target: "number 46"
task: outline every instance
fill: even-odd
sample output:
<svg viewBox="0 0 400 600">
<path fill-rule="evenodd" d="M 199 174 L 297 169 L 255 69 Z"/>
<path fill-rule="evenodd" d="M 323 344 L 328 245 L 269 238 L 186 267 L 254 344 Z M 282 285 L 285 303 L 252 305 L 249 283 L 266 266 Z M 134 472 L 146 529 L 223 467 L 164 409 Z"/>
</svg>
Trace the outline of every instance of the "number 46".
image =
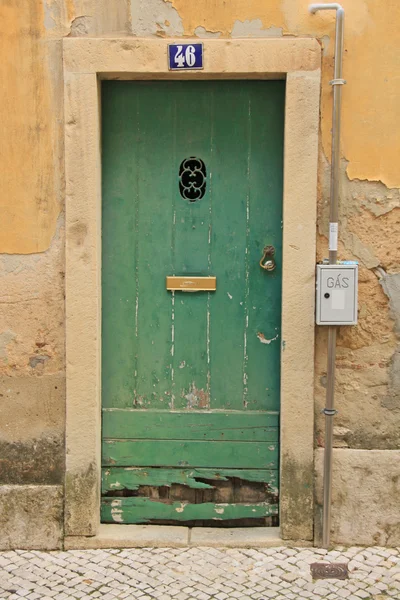
<svg viewBox="0 0 400 600">
<path fill-rule="evenodd" d="M 194 46 L 190 45 L 186 48 L 185 53 L 182 52 L 183 46 L 179 45 L 177 47 L 177 51 L 175 55 L 174 60 L 176 65 L 181 68 L 185 66 L 185 61 L 187 66 L 192 67 L 195 65 L 196 58 L 195 54 L 195 50 Z"/>
</svg>

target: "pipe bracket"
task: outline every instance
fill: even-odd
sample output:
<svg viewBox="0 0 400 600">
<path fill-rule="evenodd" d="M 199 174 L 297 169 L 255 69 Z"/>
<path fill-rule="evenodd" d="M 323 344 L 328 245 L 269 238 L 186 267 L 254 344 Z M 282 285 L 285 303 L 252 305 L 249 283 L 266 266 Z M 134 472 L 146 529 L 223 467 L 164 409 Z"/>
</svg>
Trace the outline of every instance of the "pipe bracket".
<svg viewBox="0 0 400 600">
<path fill-rule="evenodd" d="M 321 410 L 321 413 L 325 415 L 325 416 L 329 416 L 333 417 L 339 412 L 335 409 L 331 409 L 325 408 Z"/>
<path fill-rule="evenodd" d="M 347 83 L 346 80 L 339 78 L 337 78 L 330 81 L 329 84 L 333 86 L 334 85 L 345 85 Z"/>
</svg>

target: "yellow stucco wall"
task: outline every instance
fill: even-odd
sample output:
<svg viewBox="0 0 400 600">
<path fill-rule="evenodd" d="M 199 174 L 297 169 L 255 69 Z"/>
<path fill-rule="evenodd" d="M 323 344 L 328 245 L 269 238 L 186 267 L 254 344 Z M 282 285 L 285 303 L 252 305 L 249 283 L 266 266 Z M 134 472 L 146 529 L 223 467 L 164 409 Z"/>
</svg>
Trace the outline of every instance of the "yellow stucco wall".
<svg viewBox="0 0 400 600">
<path fill-rule="evenodd" d="M 0 39 L 0 79 L 1 83 L 0 112 L 1 133 L 0 156 L 0 208 L 2 216 L 0 220 L 0 250 L 4 252 L 26 253 L 39 252 L 47 248 L 53 235 L 60 204 L 56 194 L 56 187 L 54 162 L 56 158 L 53 152 L 57 128 L 51 108 L 50 76 L 46 50 L 43 7 L 39 2 L 3 1 L 0 5 L 1 34 Z"/>
<path fill-rule="evenodd" d="M 1 0 L 0 5 L 0 38 L 2 94 L 0 100 L 0 121 L 3 142 L 0 147 L 0 199 L 2 215 L 0 222 L 0 253 L 33 253 L 47 250 L 54 235 L 57 218 L 63 206 L 62 147 L 62 91 L 59 78 L 61 56 L 56 47 L 64 35 L 146 35 L 146 19 L 157 25 L 148 27 L 149 35 L 218 35 L 224 37 L 239 35 L 253 36 L 276 35 L 316 36 L 324 47 L 321 127 L 323 153 L 330 156 L 331 90 L 328 82 L 332 76 L 334 22 L 335 14 L 331 11 L 313 16 L 308 13 L 309 0 L 232 0 L 228 3 L 217 0 L 150 0 L 112 0 L 11 0 Z M 347 174 L 350 179 L 380 181 L 390 188 L 400 186 L 400 172 L 398 168 L 400 141 L 397 124 L 400 120 L 400 68 L 397 49 L 400 44 L 400 3 L 396 0 L 343 0 L 346 16 L 344 75 L 348 82 L 344 90 L 343 113 L 342 154 L 347 162 Z M 134 19 L 141 25 L 135 27 Z"/>
<path fill-rule="evenodd" d="M 397 127 L 392 125 L 400 120 L 400 67 L 397 49 L 400 43 L 400 3 L 396 0 L 343 0 L 342 5 L 346 10 L 344 76 L 349 81 L 344 93 L 342 148 L 343 155 L 349 162 L 347 173 L 351 179 L 380 180 L 389 187 L 400 187 L 400 172 L 398 166 L 398 158 L 400 154 L 400 138 Z M 332 77 L 335 11 L 312 15 L 308 13 L 309 0 L 232 0 L 228 3 L 223 3 L 218 0 L 198 0 L 194 3 L 186 0 L 171 0 L 182 19 L 185 33 L 192 36 L 199 25 L 212 32 L 221 32 L 221 36 L 230 36 L 237 21 L 261 20 L 263 28 L 281 28 L 283 35 L 310 35 L 319 38 L 324 44 L 323 78 L 322 85 L 322 140 L 325 153 L 330 155 L 331 92 L 329 81 Z"/>
</svg>

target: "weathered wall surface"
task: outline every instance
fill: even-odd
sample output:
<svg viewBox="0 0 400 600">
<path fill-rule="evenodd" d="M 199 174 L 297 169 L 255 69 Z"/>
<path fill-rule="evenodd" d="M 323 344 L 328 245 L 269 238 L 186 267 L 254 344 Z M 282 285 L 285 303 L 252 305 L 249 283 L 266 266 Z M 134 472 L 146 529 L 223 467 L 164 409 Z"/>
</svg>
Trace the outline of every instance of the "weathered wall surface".
<svg viewBox="0 0 400 600">
<path fill-rule="evenodd" d="M 63 487 L 53 485 L 49 486 L 25 485 L 19 486 L 5 485 L 0 487 L 0 551 L 15 549 L 27 549 L 50 550 L 62 548 Z"/>
<path fill-rule="evenodd" d="M 400 451 L 364 450 L 347 450 L 339 449 L 335 451 L 333 465 L 332 528 L 332 538 L 339 544 L 349 544 L 354 539 L 360 545 L 397 546 L 400 534 L 398 499 L 400 491 L 399 461 Z M 317 502 L 322 504 L 323 452 L 320 448 L 316 454 L 316 462 L 317 482 L 316 486 Z M 322 535 L 319 516 L 316 521 L 316 537 L 317 543 L 321 541 Z"/>
<path fill-rule="evenodd" d="M 64 329 L 63 234 L 61 217 L 50 249 L 40 254 L 28 255 L 0 255 L 0 400 L 1 414 L 0 437 L 0 484 L 61 484 L 63 479 L 64 451 L 65 376 L 64 355 Z"/>
<path fill-rule="evenodd" d="M 288 35 L 317 37 L 321 43 L 323 55 L 320 168 L 319 173 L 319 259 L 327 254 L 327 201 L 328 197 L 331 113 L 334 13 L 328 12 L 312 16 L 307 12 L 308 0 L 232 0 L 228 4 L 212 0 L 0 0 L 0 75 L 2 83 L 0 114 L 2 141 L 0 148 L 0 313 L 0 485 L 56 486 L 63 481 L 65 392 L 64 387 L 64 218 L 62 38 L 66 36 L 259 37 Z M 400 310 L 400 205 L 399 138 L 398 134 L 400 83 L 397 51 L 400 39 L 400 6 L 397 0 L 343 0 L 346 16 L 344 75 L 349 84 L 344 88 L 342 147 L 340 257 L 360 260 L 359 326 L 341 330 L 338 343 L 336 444 L 350 469 L 356 469 L 356 451 L 366 451 L 363 457 L 370 456 L 372 473 L 382 468 L 381 454 L 367 451 L 392 451 L 400 448 L 400 352 L 398 343 Z M 319 413 L 324 404 L 326 361 L 326 331 L 317 331 L 316 374 L 316 445 L 323 446 L 323 421 Z M 337 525 L 338 541 L 361 542 L 343 525 Z M 390 536 L 390 543 L 400 543 L 400 532 Z M 380 481 L 392 499 L 390 482 Z M 342 505 L 351 503 L 351 489 Z M 384 527 L 385 515 L 375 527 Z M 335 505 L 340 509 L 340 494 Z"/>
</svg>

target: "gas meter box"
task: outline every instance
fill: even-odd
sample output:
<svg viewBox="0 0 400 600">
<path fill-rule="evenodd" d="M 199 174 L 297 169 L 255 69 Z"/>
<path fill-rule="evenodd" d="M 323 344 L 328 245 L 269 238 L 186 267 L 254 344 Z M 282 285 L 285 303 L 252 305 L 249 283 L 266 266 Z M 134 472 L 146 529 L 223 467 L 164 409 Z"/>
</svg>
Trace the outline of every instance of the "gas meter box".
<svg viewBox="0 0 400 600">
<path fill-rule="evenodd" d="M 319 325 L 353 325 L 357 324 L 358 271 L 358 264 L 354 263 L 350 264 L 317 264 L 316 310 L 316 323 Z"/>
</svg>

